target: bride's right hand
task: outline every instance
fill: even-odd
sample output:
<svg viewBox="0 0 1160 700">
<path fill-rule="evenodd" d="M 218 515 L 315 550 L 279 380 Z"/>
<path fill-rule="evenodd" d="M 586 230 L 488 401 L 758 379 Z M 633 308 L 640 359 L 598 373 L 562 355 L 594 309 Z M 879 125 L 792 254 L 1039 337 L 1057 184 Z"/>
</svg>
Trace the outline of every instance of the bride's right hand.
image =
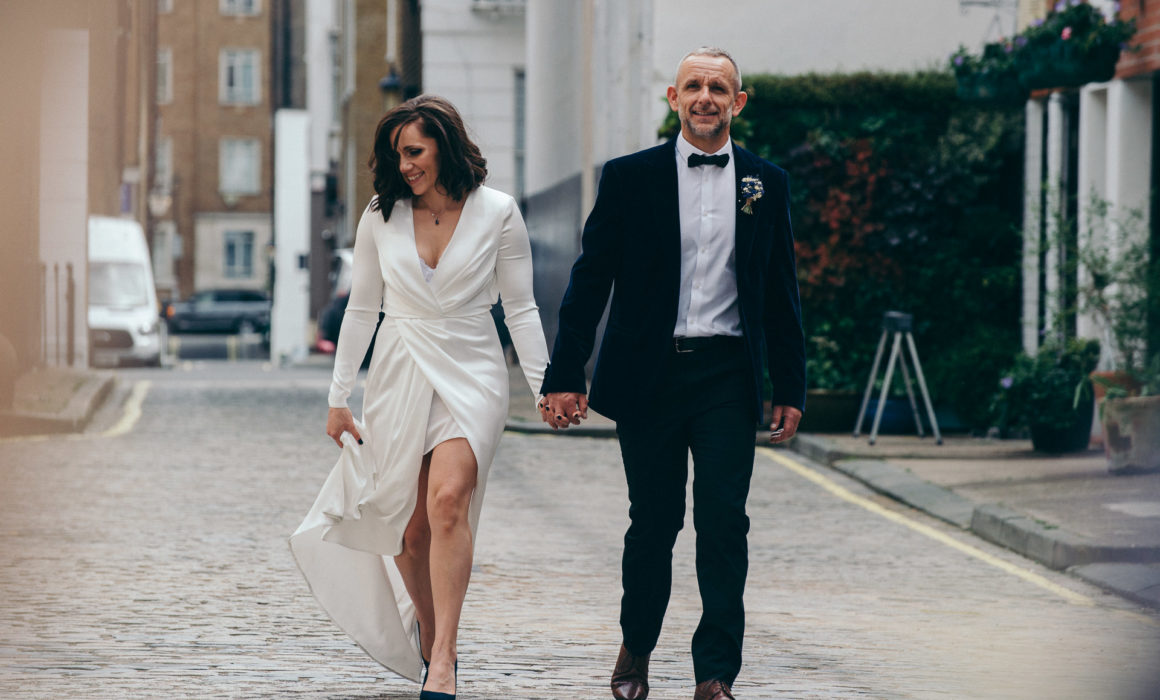
<svg viewBox="0 0 1160 700">
<path fill-rule="evenodd" d="M 341 449 L 342 445 L 341 437 L 344 432 L 349 432 L 357 441 L 361 445 L 363 441 L 356 427 L 352 413 L 349 408 L 339 408 L 329 407 L 326 429 L 326 434 L 335 441 Z"/>
</svg>

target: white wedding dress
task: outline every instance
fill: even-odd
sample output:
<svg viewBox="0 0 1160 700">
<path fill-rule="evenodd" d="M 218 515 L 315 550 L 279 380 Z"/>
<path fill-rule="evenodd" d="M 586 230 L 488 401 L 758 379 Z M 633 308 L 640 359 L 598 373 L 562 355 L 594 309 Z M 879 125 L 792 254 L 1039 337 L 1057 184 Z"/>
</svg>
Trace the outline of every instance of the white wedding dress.
<svg viewBox="0 0 1160 700">
<path fill-rule="evenodd" d="M 346 433 L 341 456 L 304 521 L 290 539 L 291 550 L 314 595 L 332 619 L 376 661 L 402 676 L 418 681 L 422 670 L 413 605 L 392 558 L 401 552 L 403 533 L 417 502 L 418 477 L 424 453 L 448 437 L 467 437 L 479 470 L 468 517 L 472 532 L 476 531 L 487 478 L 508 411 L 508 372 L 490 307 L 501 297 L 508 329 L 534 397 L 538 392 L 549 357 L 532 291 L 531 251 L 527 232 L 515 201 L 509 195 L 481 186 L 466 196 L 459 222 L 435 270 L 425 269 L 416 249 L 411 201 L 397 201 L 388 222 L 369 206 L 359 223 L 353 257 L 353 285 L 338 340 L 329 406 L 344 407 L 375 328 L 381 304 L 384 314 L 365 382 L 361 447 Z"/>
</svg>

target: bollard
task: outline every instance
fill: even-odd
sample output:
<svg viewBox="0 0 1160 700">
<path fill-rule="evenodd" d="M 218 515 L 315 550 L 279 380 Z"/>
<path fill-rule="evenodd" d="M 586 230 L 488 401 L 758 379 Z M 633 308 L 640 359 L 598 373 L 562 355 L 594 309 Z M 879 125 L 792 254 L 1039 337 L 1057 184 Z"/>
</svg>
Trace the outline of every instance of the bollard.
<svg viewBox="0 0 1160 700">
<path fill-rule="evenodd" d="M 14 401 L 16 380 L 19 372 L 18 357 L 15 349 L 11 342 L 4 336 L 0 334 L 0 410 L 12 409 Z"/>
</svg>

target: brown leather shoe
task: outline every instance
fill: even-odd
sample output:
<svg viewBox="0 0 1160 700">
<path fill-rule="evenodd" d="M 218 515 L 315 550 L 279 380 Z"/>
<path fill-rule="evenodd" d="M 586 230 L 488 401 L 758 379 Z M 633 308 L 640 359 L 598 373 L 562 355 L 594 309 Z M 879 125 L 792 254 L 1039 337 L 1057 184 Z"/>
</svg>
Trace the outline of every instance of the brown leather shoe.
<svg viewBox="0 0 1160 700">
<path fill-rule="evenodd" d="M 611 686 L 613 697 L 617 700 L 644 700 L 648 697 L 649 689 L 647 678 L 649 655 L 639 656 L 632 655 L 622 644 L 611 678 Z"/>
<path fill-rule="evenodd" d="M 729 686 L 719 680 L 710 680 L 701 683 L 696 686 L 694 700 L 734 700 L 734 697 Z"/>
</svg>

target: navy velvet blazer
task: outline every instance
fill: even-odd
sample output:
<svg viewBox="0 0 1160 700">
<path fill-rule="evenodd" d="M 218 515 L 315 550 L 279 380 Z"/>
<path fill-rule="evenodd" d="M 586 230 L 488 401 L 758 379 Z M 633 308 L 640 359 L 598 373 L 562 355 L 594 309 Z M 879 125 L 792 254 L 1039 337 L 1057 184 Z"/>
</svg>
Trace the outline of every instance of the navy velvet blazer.
<svg viewBox="0 0 1160 700">
<path fill-rule="evenodd" d="M 604 165 L 594 206 L 583 229 L 581 254 L 572 268 L 570 281 L 560 307 L 558 332 L 541 393 L 562 392 L 588 393 L 591 408 L 614 420 L 638 411 L 657 381 L 671 347 L 678 307 L 680 275 L 680 230 L 675 140 L 608 162 Z M 806 382 L 804 345 L 789 206 L 788 178 L 784 170 L 733 144 L 736 180 L 736 271 L 741 323 L 749 354 L 757 400 L 754 418 L 763 423 L 763 364 L 769 363 L 773 404 L 804 408 Z M 613 300 L 589 392 L 584 367 L 593 349 L 596 329 L 611 292 Z M 765 192 L 752 206 L 753 214 L 742 213 L 741 182 L 747 175 L 760 178 Z"/>
</svg>

